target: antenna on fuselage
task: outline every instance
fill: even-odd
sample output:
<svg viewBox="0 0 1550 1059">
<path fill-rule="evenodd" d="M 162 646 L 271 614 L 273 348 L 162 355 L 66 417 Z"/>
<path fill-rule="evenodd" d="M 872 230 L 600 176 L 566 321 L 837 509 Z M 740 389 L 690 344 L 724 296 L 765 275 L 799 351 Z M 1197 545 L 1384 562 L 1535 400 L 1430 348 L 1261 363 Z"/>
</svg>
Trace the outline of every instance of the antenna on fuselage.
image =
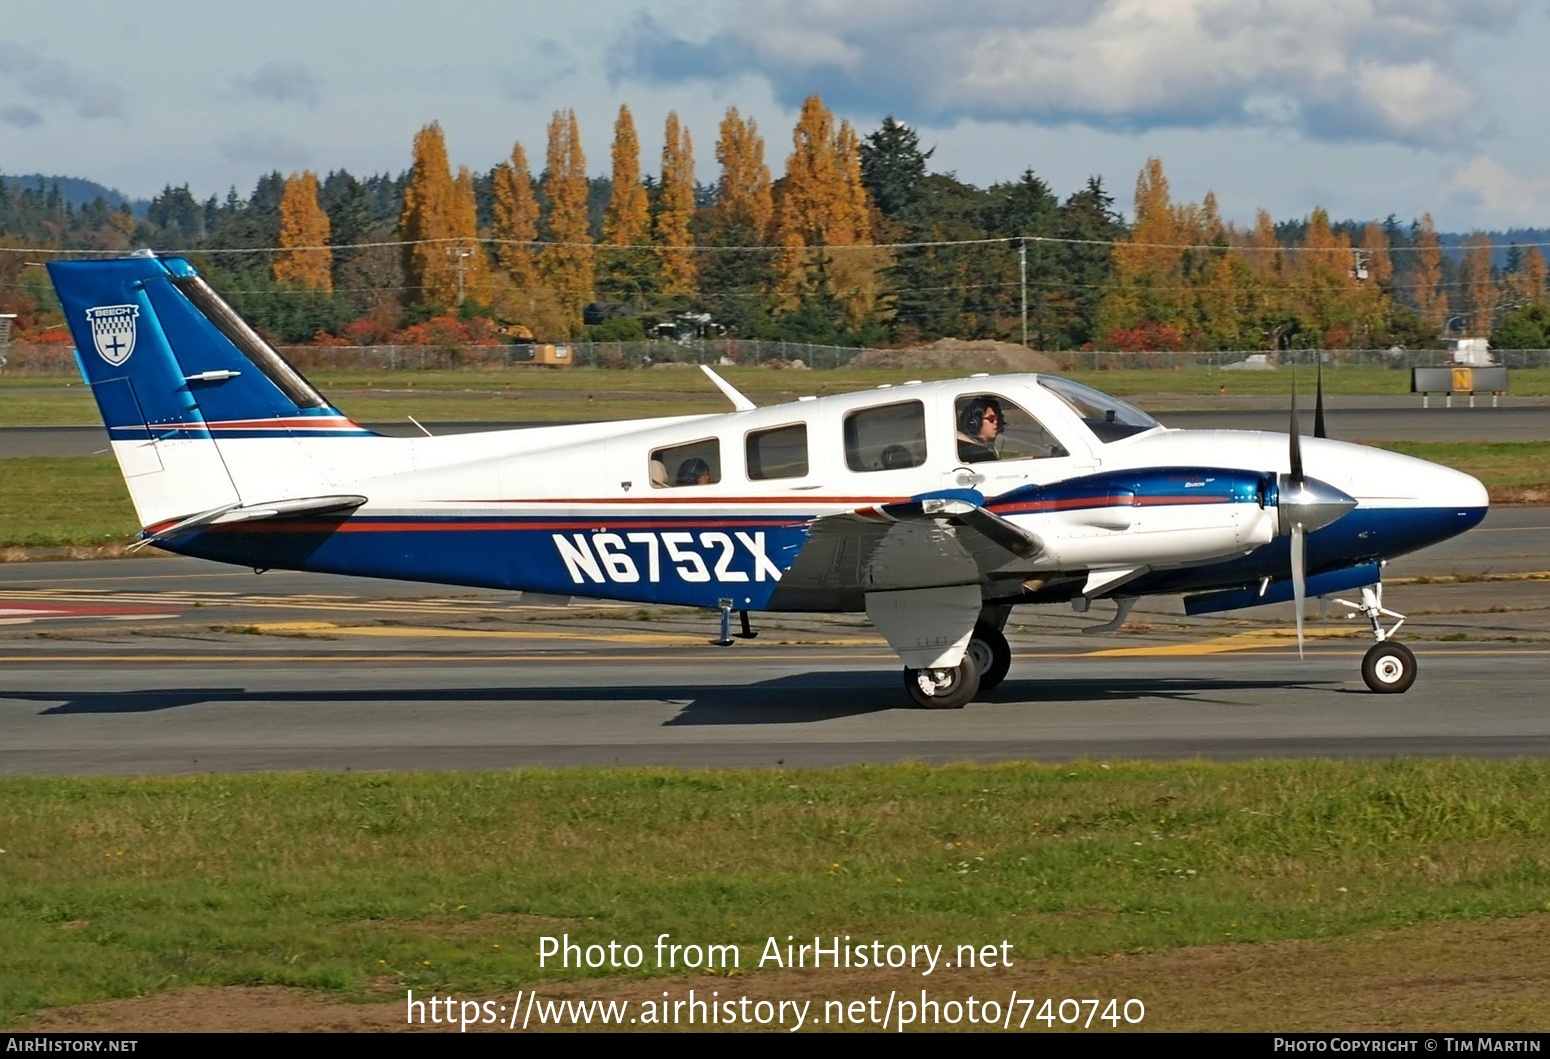
<svg viewBox="0 0 1550 1059">
<path fill-rule="evenodd" d="M 722 378 L 707 365 L 702 364 L 701 369 L 725 396 L 730 400 L 737 411 L 746 411 L 756 409 L 756 405 L 729 383 Z"/>
</svg>

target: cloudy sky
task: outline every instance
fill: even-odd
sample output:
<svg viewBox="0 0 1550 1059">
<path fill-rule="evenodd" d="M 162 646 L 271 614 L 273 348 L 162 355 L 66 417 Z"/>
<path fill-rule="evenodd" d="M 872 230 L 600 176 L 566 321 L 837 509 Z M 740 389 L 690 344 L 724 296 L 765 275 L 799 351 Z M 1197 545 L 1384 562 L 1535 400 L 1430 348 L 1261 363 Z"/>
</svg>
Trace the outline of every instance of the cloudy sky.
<svg viewBox="0 0 1550 1059">
<path fill-rule="evenodd" d="M 935 153 L 931 165 L 983 186 L 1034 169 L 1062 198 L 1099 174 L 1128 215 L 1136 175 L 1148 156 L 1161 157 L 1176 198 L 1196 201 L 1213 189 L 1226 216 L 1249 223 L 1260 207 L 1285 220 L 1323 205 L 1336 219 L 1432 214 L 1440 230 L 1550 226 L 1550 141 L 1542 114 L 1550 87 L 1550 0 L 649 0 L 582 0 L 554 5 L 491 0 L 224 3 L 64 1 L 12 6 L 0 24 L 0 172 L 82 176 L 142 197 L 185 181 L 199 197 L 249 192 L 261 172 L 346 168 L 358 175 L 406 169 L 414 131 L 433 119 L 443 125 L 454 164 L 487 170 L 520 140 L 540 166 L 547 122 L 556 108 L 576 109 L 592 173 L 606 175 L 612 123 L 622 101 L 636 114 L 646 168 L 655 171 L 666 113 L 675 109 L 694 135 L 700 180 L 713 181 L 716 128 L 729 105 L 757 119 L 778 176 L 801 100 L 815 91 L 865 136 L 889 113 L 913 125 Z"/>
</svg>

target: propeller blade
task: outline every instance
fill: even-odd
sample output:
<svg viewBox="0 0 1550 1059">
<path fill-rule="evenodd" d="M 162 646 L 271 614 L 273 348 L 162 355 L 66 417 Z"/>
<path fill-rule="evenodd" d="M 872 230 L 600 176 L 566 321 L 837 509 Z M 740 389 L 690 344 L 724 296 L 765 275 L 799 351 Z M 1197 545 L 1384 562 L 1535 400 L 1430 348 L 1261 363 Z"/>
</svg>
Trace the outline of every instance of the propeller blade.
<svg viewBox="0 0 1550 1059">
<path fill-rule="evenodd" d="M 1297 402 L 1296 374 L 1294 366 L 1290 411 L 1289 449 L 1290 469 L 1290 481 L 1295 484 L 1301 484 L 1304 478 L 1300 447 L 1300 426 Z"/>
<path fill-rule="evenodd" d="M 1300 659 L 1304 657 L 1304 612 L 1306 588 L 1305 571 L 1305 532 L 1301 522 L 1293 524 L 1290 541 L 1291 565 L 1299 655 Z"/>
<path fill-rule="evenodd" d="M 1318 438 L 1328 438 L 1325 419 L 1324 392 L 1322 381 L 1322 354 L 1320 354 L 1317 373 L 1317 388 L 1313 437 Z"/>
</svg>

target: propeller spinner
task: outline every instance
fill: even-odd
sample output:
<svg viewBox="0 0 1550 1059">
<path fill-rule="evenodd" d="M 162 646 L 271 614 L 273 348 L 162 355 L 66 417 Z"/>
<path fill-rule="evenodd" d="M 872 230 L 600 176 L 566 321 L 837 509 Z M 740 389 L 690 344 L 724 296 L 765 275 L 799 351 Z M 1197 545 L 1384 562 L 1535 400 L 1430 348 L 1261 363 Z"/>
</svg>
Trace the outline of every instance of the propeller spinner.
<svg viewBox="0 0 1550 1059">
<path fill-rule="evenodd" d="M 1300 444 L 1300 425 L 1297 404 L 1296 383 L 1294 375 L 1292 392 L 1289 443 L 1290 473 L 1278 476 L 1278 532 L 1290 537 L 1290 554 L 1299 656 L 1303 658 L 1304 640 L 1304 607 L 1306 592 L 1306 534 L 1332 523 L 1357 506 L 1357 501 L 1340 489 L 1304 474 Z M 1316 412 L 1316 434 L 1322 437 L 1324 414 L 1321 366 Z"/>
</svg>

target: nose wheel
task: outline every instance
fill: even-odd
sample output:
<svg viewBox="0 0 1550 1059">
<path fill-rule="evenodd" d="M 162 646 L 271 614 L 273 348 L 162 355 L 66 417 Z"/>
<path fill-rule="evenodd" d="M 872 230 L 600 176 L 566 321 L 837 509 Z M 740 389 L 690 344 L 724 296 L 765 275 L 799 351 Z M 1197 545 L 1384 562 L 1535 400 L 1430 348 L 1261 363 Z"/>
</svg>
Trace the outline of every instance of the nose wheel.
<svg viewBox="0 0 1550 1059">
<path fill-rule="evenodd" d="M 1409 689 L 1416 679 L 1417 664 L 1413 653 L 1402 644 L 1391 642 L 1380 642 L 1369 649 L 1363 660 L 1362 673 L 1364 681 L 1371 691 L 1379 693 L 1402 693 Z"/>
<path fill-rule="evenodd" d="M 1417 663 L 1414 655 L 1407 647 L 1392 640 L 1392 636 L 1404 622 L 1404 616 L 1382 606 L 1382 583 L 1363 587 L 1361 604 L 1338 598 L 1334 602 L 1353 609 L 1350 618 L 1359 614 L 1369 621 L 1377 643 L 1365 654 L 1362 665 L 1363 680 L 1372 692 L 1387 694 L 1404 693 L 1414 684 L 1417 674 Z M 1392 627 L 1385 629 L 1383 621 L 1385 617 L 1397 619 Z"/>
</svg>

